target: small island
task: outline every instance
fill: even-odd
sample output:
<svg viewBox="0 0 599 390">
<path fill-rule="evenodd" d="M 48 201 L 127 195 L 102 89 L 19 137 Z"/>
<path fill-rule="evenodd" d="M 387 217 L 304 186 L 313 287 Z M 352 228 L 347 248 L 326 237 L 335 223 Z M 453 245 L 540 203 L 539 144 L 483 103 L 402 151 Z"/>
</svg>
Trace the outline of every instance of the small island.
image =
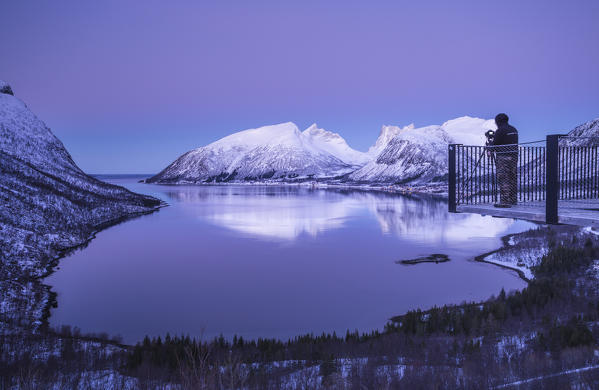
<svg viewBox="0 0 599 390">
<path fill-rule="evenodd" d="M 421 263 L 441 263 L 450 261 L 449 256 L 444 254 L 432 254 L 425 257 L 420 257 L 412 259 L 404 260 L 398 260 L 394 263 L 398 264 L 409 265 L 413 265 Z"/>
</svg>

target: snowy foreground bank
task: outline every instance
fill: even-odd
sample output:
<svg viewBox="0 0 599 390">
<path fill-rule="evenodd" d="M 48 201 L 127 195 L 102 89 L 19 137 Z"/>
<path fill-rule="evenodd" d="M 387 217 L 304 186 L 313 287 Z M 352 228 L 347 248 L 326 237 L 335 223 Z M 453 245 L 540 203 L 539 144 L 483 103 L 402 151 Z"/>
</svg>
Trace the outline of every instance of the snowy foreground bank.
<svg viewBox="0 0 599 390">
<path fill-rule="evenodd" d="M 593 238 L 598 237 L 599 233 L 590 227 L 581 228 L 576 226 L 562 225 L 544 229 L 540 224 L 538 229 L 533 229 L 527 232 L 509 235 L 503 238 L 503 247 L 488 253 L 477 256 L 475 260 L 494 264 L 503 267 L 515 270 L 523 279 L 528 281 L 534 278 L 533 269 L 538 266 L 543 256 L 547 255 L 551 247 L 558 245 L 571 245 L 580 246 L 589 238 Z"/>
</svg>

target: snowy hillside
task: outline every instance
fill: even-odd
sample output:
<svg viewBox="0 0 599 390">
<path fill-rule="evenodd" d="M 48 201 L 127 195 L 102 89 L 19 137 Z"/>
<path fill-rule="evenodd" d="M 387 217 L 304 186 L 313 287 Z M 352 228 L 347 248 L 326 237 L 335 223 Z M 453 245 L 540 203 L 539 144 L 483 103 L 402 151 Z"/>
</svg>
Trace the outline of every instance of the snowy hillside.
<svg viewBox="0 0 599 390">
<path fill-rule="evenodd" d="M 371 160 L 371 157 L 366 153 L 360 152 L 352 149 L 340 135 L 323 129 L 318 128 L 316 124 L 314 124 L 302 132 L 302 137 L 306 143 L 310 143 L 314 147 L 329 153 L 345 163 L 352 165 L 361 166 Z"/>
<path fill-rule="evenodd" d="M 595 119 L 587 122 L 576 127 L 567 134 L 567 137 L 560 139 L 560 145 L 577 146 L 599 146 L 599 118 Z M 580 137 L 576 139 L 574 137 Z"/>
<path fill-rule="evenodd" d="M 380 133 L 374 145 L 371 146 L 367 152 L 371 159 L 375 159 L 389 143 L 394 137 L 402 131 L 410 130 L 414 128 L 414 124 L 411 124 L 402 128 L 397 126 L 393 126 L 383 125 L 381 129 Z"/>
<path fill-rule="evenodd" d="M 159 201 L 151 197 L 135 194 L 123 188 L 102 182 L 83 173 L 76 165 L 62 144 L 52 133 L 27 107 L 22 101 L 13 96 L 12 89 L 4 82 L 0 82 L 0 200 L 0 278 L 36 277 L 45 273 L 49 263 L 65 249 L 85 242 L 96 229 L 133 214 L 148 212 L 159 206 Z"/>
<path fill-rule="evenodd" d="M 320 129 L 314 124 L 302 133 L 294 123 L 289 122 L 280 124 L 241 131 L 230 135 L 208 145 L 191 151 L 184 154 L 157 175 L 147 180 L 147 182 L 172 183 L 192 183 L 261 180 L 277 180 L 281 181 L 311 178 L 330 178 L 349 173 L 368 160 L 368 156 L 350 148 L 342 137 L 337 134 Z"/>
<path fill-rule="evenodd" d="M 353 182 L 415 184 L 422 184 L 445 180 L 447 173 L 447 146 L 451 143 L 460 143 L 468 145 L 483 145 L 485 141 L 484 132 L 489 129 L 496 129 L 495 121 L 465 116 L 445 122 L 441 126 L 436 125 L 416 128 L 412 125 L 403 128 L 388 126 L 383 128 L 381 135 L 369 153 L 375 153 L 391 135 L 395 134 L 371 162 L 349 175 L 349 179 Z"/>
</svg>

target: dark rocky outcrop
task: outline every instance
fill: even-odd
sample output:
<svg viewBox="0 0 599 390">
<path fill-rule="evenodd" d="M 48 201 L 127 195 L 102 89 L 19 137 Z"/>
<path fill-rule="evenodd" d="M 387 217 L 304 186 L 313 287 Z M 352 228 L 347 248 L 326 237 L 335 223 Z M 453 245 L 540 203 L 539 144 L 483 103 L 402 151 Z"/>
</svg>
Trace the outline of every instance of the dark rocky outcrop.
<svg viewBox="0 0 599 390">
<path fill-rule="evenodd" d="M 10 85 L 7 83 L 1 80 L 0 81 L 0 93 L 3 94 L 14 95 L 13 91 Z"/>
</svg>

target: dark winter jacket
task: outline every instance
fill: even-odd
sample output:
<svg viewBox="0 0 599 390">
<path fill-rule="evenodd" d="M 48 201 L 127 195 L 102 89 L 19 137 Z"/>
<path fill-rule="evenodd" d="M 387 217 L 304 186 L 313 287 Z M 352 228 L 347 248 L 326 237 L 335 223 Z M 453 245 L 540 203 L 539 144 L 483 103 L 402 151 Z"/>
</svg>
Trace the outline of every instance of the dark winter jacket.
<svg viewBox="0 0 599 390">
<path fill-rule="evenodd" d="M 503 151 L 512 153 L 517 152 L 518 137 L 518 133 L 517 129 L 512 126 L 508 124 L 508 119 L 507 115 L 503 114 L 499 114 L 495 119 L 498 128 L 495 132 L 494 139 L 492 144 L 493 146 L 506 145 L 515 145 L 512 147 L 506 148 L 506 151 L 502 148 L 496 148 L 495 152 L 499 153 Z"/>
<path fill-rule="evenodd" d="M 517 129 L 507 123 L 503 123 L 505 124 L 498 125 L 498 129 L 496 130 L 494 138 L 493 145 L 503 145 L 518 144 L 518 133 Z"/>
</svg>

